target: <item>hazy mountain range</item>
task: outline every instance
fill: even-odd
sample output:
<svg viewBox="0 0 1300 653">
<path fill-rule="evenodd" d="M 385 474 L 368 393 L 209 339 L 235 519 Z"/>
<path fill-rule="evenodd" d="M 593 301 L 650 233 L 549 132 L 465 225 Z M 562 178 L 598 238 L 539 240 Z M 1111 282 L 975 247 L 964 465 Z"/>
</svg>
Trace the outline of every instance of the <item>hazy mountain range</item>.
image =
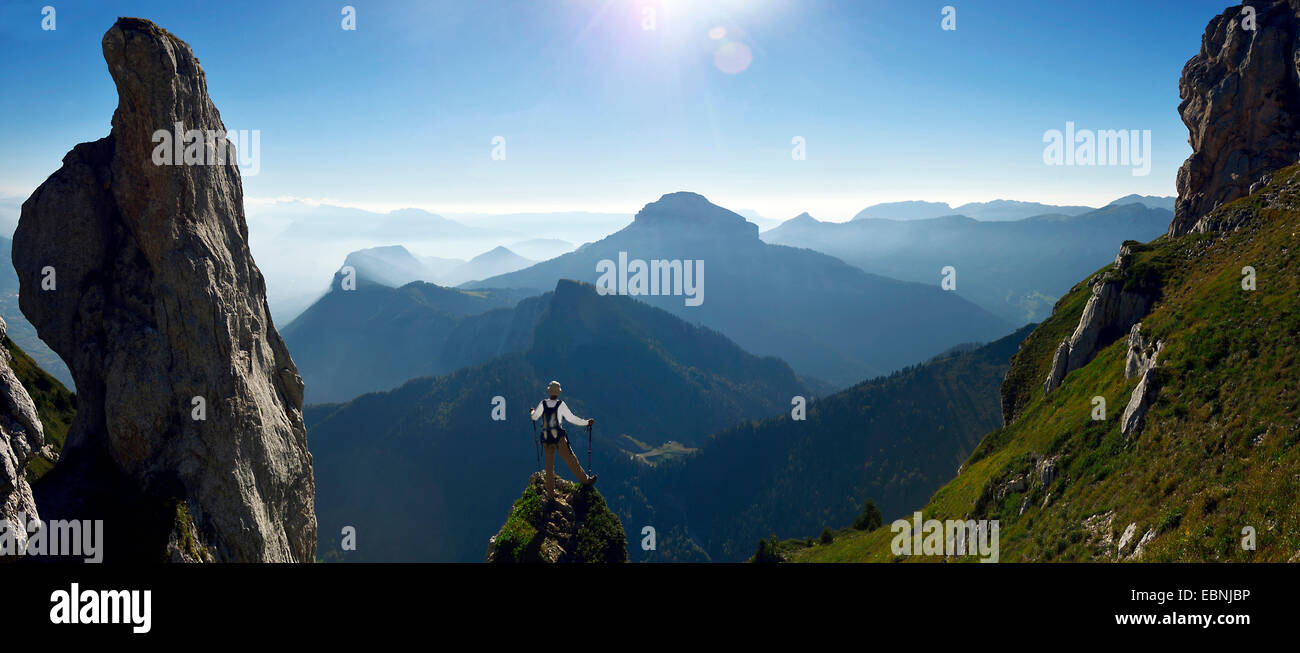
<svg viewBox="0 0 1300 653">
<path fill-rule="evenodd" d="M 763 243 L 754 224 L 694 193 L 673 193 L 645 206 L 627 228 L 575 251 L 518 271 L 467 284 L 467 288 L 546 288 L 565 278 L 597 284 L 605 274 L 598 265 L 622 268 L 615 273 L 629 272 L 633 261 L 678 261 L 696 268 L 703 262 L 703 282 L 699 305 L 690 305 L 686 286 L 674 287 L 675 293 L 636 297 L 690 321 L 719 330 L 750 352 L 781 357 L 798 372 L 843 387 L 930 357 L 958 343 L 993 339 L 1013 329 L 1010 323 L 937 286 L 905 282 L 865 272 L 823 253 Z"/>
<path fill-rule="evenodd" d="M 574 244 L 596 240 L 625 226 L 632 218 L 628 214 L 575 212 L 500 214 L 438 214 L 414 208 L 382 212 L 296 201 L 249 200 L 246 205 L 251 248 L 267 281 L 268 300 L 277 324 L 287 324 L 326 291 L 330 279 L 351 252 L 398 244 L 431 264 L 442 258 L 458 265 L 503 245 L 526 260 L 544 260 L 574 249 Z M 467 273 L 458 278 L 463 281 L 480 273 Z M 430 280 L 426 275 L 411 277 Z"/>
<path fill-rule="evenodd" d="M 374 282 L 393 287 L 399 287 L 413 281 L 424 281 L 446 286 L 454 286 L 469 281 L 483 279 L 521 269 L 535 263 L 501 246 L 467 260 L 416 256 L 400 244 L 354 251 L 344 261 L 344 266 L 352 266 L 360 276 Z"/>
<path fill-rule="evenodd" d="M 573 251 L 576 243 L 595 242 L 629 225 L 632 215 L 612 213 L 572 212 L 493 214 L 455 213 L 438 214 L 418 209 L 401 209 L 386 213 L 297 201 L 250 201 L 247 207 L 251 246 L 268 281 L 268 300 L 278 323 L 290 321 L 325 292 L 325 282 L 337 269 L 337 262 L 358 251 L 396 245 L 405 247 L 433 269 L 409 278 L 446 284 L 474 278 L 470 273 L 443 278 L 449 268 L 502 245 L 520 257 L 534 261 L 545 261 Z M 1027 213 L 1068 214 L 1088 207 L 1063 207 L 1003 200 L 961 206 L 968 216 L 977 219 L 1007 219 Z M 959 211 L 941 203 L 916 202 L 871 206 L 859 215 L 904 219 L 941 216 Z M 764 232 L 782 223 L 748 209 L 740 212 Z M 1129 196 L 1152 205 L 1168 205 L 1167 198 Z M 887 210 L 888 206 L 919 205 L 918 213 Z M 6 217 L 6 198 L 0 198 L 0 220 Z M 12 217 L 15 221 L 20 200 L 13 199 Z"/>
<path fill-rule="evenodd" d="M 1138 203 L 1142 204 L 1150 208 L 1155 208 L 1167 210 L 1172 212 L 1177 198 L 1173 196 L 1157 196 L 1130 194 L 1112 201 L 1108 206 Z"/>
<path fill-rule="evenodd" d="M 1033 202 L 999 199 L 987 202 L 973 202 L 954 207 L 944 202 L 906 201 L 877 204 L 864 209 L 854 216 L 853 220 L 879 219 L 902 220 L 920 220 L 955 215 L 961 215 L 982 221 L 1011 221 L 1049 214 L 1056 215 L 1074 216 L 1095 210 L 1096 207 L 1051 205 Z M 1151 208 L 1162 208 L 1172 211 L 1174 197 L 1141 196 L 1134 194 L 1113 201 L 1107 206 L 1130 203 L 1142 203 Z"/>
<path fill-rule="evenodd" d="M 327 254 L 333 251 L 372 281 L 395 288 L 417 280 L 448 286 L 490 277 L 573 252 L 573 242 L 552 235 L 576 236 L 575 240 L 597 240 L 630 221 L 629 215 L 589 213 L 452 214 L 456 220 L 416 209 L 379 213 L 343 207 L 290 202 L 249 205 L 252 243 L 268 281 L 268 298 L 278 323 L 286 325 L 324 295 L 328 287 L 323 281 L 339 269 Z M 1041 319 L 1059 291 L 1050 284 L 1025 281 L 1058 276 L 1056 287 L 1070 277 L 1056 266 L 1057 257 L 1039 255 L 1043 248 L 1031 242 L 1019 254 L 997 264 L 1008 269 L 1005 280 L 994 277 L 992 291 L 981 278 L 989 274 L 959 264 L 958 293 L 1011 322 Z M 782 223 L 747 210 L 740 212 L 761 229 L 780 224 L 762 235 L 769 242 L 807 247 L 831 254 L 867 271 L 884 276 L 934 285 L 936 278 L 932 258 L 967 259 L 960 256 L 927 257 L 927 242 L 913 243 L 923 255 L 882 255 L 868 243 L 862 247 L 833 238 L 827 244 L 810 234 L 796 235 L 806 218 Z M 6 265 L 0 276 L 12 305 L 2 305 L 13 339 L 55 377 L 71 387 L 72 381 L 66 367 L 36 336 L 16 306 L 16 279 Z M 1062 243 L 1074 238 L 1080 225 L 1063 223 L 1057 238 L 1046 229 L 1039 234 L 1050 250 L 1079 255 L 1078 271 L 1104 262 L 1105 236 L 1095 232 L 1087 243 L 1097 242 L 1095 256 L 1085 254 L 1092 246 L 1062 251 Z M 909 202 L 877 205 L 864 210 L 859 216 L 889 215 L 908 220 L 944 210 L 942 203 Z M 23 198 L 4 197 L 0 199 L 0 219 L 11 230 Z M 1112 201 L 1112 205 L 1140 202 L 1151 207 L 1169 207 L 1173 198 L 1131 195 Z M 482 252 L 474 257 L 415 255 L 409 248 L 432 239 L 437 243 L 422 252 Z M 915 238 L 961 240 L 970 226 L 952 222 L 947 236 L 930 232 Z M 1132 230 L 1117 226 L 1116 238 L 1147 239 L 1148 225 L 1135 223 Z M 1046 208 L 1061 214 L 1073 209 L 1019 202 L 990 202 L 983 205 Z M 374 240 L 404 243 L 374 246 Z M 840 383 L 851 383 L 854 375 L 845 375 Z M 914 204 L 915 212 L 901 210 Z M 826 222 L 827 232 L 836 229 Z"/>
<path fill-rule="evenodd" d="M 765 242 L 812 249 L 841 259 L 868 272 L 914 282 L 939 285 L 945 266 L 955 268 L 956 293 L 1015 325 L 1040 320 L 1050 313 L 1054 303 L 1077 279 L 1092 272 L 1113 258 L 1119 244 L 1127 240 L 1147 241 L 1164 232 L 1173 216 L 1169 210 L 1130 203 L 1091 210 L 1072 216 L 1053 214 L 1011 221 L 982 221 L 955 215 L 935 218 L 902 220 L 875 218 L 840 223 L 822 222 L 805 213 L 761 235 Z"/>
<path fill-rule="evenodd" d="M 483 290 L 468 292 L 419 281 L 396 288 L 360 277 L 355 290 L 342 290 L 342 274 L 336 276 L 329 292 L 281 330 L 304 382 L 306 403 L 346 400 L 367 392 L 389 389 L 415 377 L 443 374 L 470 365 L 478 364 L 498 355 L 526 349 L 538 308 L 537 300 L 517 307 L 521 299 L 541 292 L 529 290 Z"/>
</svg>

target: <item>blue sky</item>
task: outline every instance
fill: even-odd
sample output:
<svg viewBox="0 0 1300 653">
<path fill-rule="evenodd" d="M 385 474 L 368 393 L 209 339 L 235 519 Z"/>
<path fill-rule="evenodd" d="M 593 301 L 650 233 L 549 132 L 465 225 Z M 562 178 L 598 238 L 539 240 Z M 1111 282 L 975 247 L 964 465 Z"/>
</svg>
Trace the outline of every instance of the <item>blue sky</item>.
<svg viewBox="0 0 1300 653">
<path fill-rule="evenodd" d="M 1126 193 L 1173 195 L 1176 169 L 1190 152 L 1177 109 L 1180 68 L 1196 52 L 1207 21 L 1227 7 L 1226 1 L 1178 0 L 1149 2 L 777 0 L 536 0 L 284 2 L 93 2 L 5 0 L 0 18 L 0 193 L 25 197 L 54 169 L 73 144 L 106 136 L 117 98 L 100 51 L 100 37 L 119 14 L 148 17 L 191 44 L 206 71 L 210 92 L 228 128 L 261 131 L 260 171 L 243 179 L 249 202 L 291 197 L 376 209 L 416 206 L 437 212 L 632 211 L 670 191 L 696 190 L 720 205 L 785 219 L 805 210 L 825 219 L 845 219 L 871 203 L 909 199 L 959 203 L 1000 198 L 1099 205 Z M 1082 128 L 1151 130 L 1153 150 L 1151 174 L 1134 177 L 1126 167 L 1056 167 L 1043 164 L 1043 134 L 1069 121 Z M 719 69 L 718 49 L 734 54 L 747 48 L 753 59 L 742 72 Z M 41 7 L 56 7 L 57 30 L 41 31 Z M 941 30 L 943 6 L 956 7 L 957 30 Z M 356 7 L 356 31 L 340 28 L 345 3 Z M 506 160 L 491 159 L 495 136 L 506 138 Z M 795 136 L 806 139 L 806 160 L 791 159 Z M 655 29 L 644 28 L 652 9 Z"/>
</svg>

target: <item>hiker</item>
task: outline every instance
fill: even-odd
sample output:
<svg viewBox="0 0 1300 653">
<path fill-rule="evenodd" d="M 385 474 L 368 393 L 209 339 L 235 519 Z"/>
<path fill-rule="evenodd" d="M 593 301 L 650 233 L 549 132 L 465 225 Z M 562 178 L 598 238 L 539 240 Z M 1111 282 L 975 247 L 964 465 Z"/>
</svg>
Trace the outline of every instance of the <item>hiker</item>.
<svg viewBox="0 0 1300 653">
<path fill-rule="evenodd" d="M 529 414 L 533 421 L 542 418 L 542 427 L 540 439 L 545 451 L 545 488 L 547 500 L 551 501 L 554 497 L 554 456 L 557 450 L 582 484 L 587 485 L 595 483 L 598 475 L 588 475 L 580 465 L 569 443 L 565 429 L 561 425 L 563 419 L 576 426 L 590 426 L 594 424 L 594 419 L 583 420 L 572 413 L 568 406 L 560 399 L 561 385 L 556 381 L 551 381 L 547 388 L 548 399 L 543 399 Z"/>
</svg>

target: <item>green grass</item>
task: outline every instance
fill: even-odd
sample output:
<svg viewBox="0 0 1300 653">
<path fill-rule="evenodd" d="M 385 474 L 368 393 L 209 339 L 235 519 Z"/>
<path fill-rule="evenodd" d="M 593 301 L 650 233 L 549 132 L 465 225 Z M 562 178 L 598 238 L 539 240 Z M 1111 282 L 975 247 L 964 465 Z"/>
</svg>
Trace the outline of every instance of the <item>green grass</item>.
<svg viewBox="0 0 1300 653">
<path fill-rule="evenodd" d="M 583 523 L 578 532 L 574 549 L 574 562 L 593 563 L 626 562 L 628 558 L 626 544 L 626 535 L 619 519 L 608 507 L 603 497 L 593 486 L 579 486 L 574 495 L 574 508 Z"/>
<path fill-rule="evenodd" d="M 1091 289 L 1081 282 L 1059 301 L 1053 314 L 1025 342 L 1008 373 L 1002 394 L 1018 415 L 1012 423 L 985 436 L 957 477 L 940 489 L 922 509 L 925 518 L 1000 519 L 1002 561 L 1116 560 L 1113 549 L 1101 549 L 1084 529 L 1084 519 L 1114 511 L 1113 535 L 1116 540 L 1129 524 L 1136 524 L 1135 541 L 1150 529 L 1158 534 L 1145 548 L 1145 561 L 1286 561 L 1300 551 L 1300 359 L 1300 166 L 1277 173 L 1267 189 L 1219 209 L 1225 211 L 1248 209 L 1254 218 L 1245 228 L 1229 233 L 1163 238 L 1138 247 L 1122 278 L 1126 286 L 1155 289 L 1158 299 L 1143 323 L 1143 335 L 1165 340 L 1157 373 L 1161 388 L 1141 433 L 1127 441 L 1119 434 L 1119 418 L 1138 379 L 1124 379 L 1126 343 L 1122 337 L 1102 350 L 1090 363 L 1068 375 L 1059 389 L 1044 397 L 1041 387 L 1056 346 L 1073 330 Z M 893 534 L 887 526 L 870 533 L 846 533 L 825 544 L 793 551 L 795 561 L 894 561 L 888 546 Z M 1033 476 L 1032 457 L 1059 455 L 1057 478 L 1046 488 Z M 1022 472 L 1032 478 L 1025 491 L 996 500 L 996 488 Z M 1107 400 L 1105 422 L 1090 420 L 1091 399 L 1098 394 Z M 1257 290 L 1241 289 L 1241 267 L 1249 265 L 1257 270 Z M 1243 550 L 1240 544 L 1246 526 L 1258 533 L 1257 550 Z M 1263 194 L 1277 194 L 1277 199 L 1265 205 Z"/>
<path fill-rule="evenodd" d="M 174 509 L 173 530 L 179 535 L 179 545 L 181 550 L 190 560 L 201 561 L 211 561 L 212 557 L 209 551 L 196 536 L 198 530 L 184 500 L 176 500 Z"/>
<path fill-rule="evenodd" d="M 493 561 L 500 562 L 520 562 L 538 559 L 541 540 L 535 536 L 539 533 L 534 525 L 540 521 L 542 515 L 543 499 L 535 486 L 530 484 L 519 499 L 515 501 L 508 517 L 497 537 L 497 556 Z"/>
<path fill-rule="evenodd" d="M 51 445 L 55 454 L 60 453 L 76 411 L 76 395 L 39 367 L 33 360 L 6 336 L 2 342 L 11 357 L 10 366 L 34 402 L 43 427 L 46 443 Z M 29 462 L 26 472 L 29 482 L 34 482 L 54 467 L 54 460 L 38 454 Z"/>
</svg>

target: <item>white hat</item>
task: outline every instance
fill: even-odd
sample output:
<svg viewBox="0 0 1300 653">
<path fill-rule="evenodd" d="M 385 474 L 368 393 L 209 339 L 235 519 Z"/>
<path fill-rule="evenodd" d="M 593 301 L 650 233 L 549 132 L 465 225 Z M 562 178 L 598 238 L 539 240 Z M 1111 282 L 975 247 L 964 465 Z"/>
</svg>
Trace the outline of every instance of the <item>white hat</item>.
<svg viewBox="0 0 1300 653">
<path fill-rule="evenodd" d="M 552 380 L 547 387 L 547 393 L 553 395 L 557 395 L 561 393 L 561 386 L 558 381 Z"/>
</svg>

